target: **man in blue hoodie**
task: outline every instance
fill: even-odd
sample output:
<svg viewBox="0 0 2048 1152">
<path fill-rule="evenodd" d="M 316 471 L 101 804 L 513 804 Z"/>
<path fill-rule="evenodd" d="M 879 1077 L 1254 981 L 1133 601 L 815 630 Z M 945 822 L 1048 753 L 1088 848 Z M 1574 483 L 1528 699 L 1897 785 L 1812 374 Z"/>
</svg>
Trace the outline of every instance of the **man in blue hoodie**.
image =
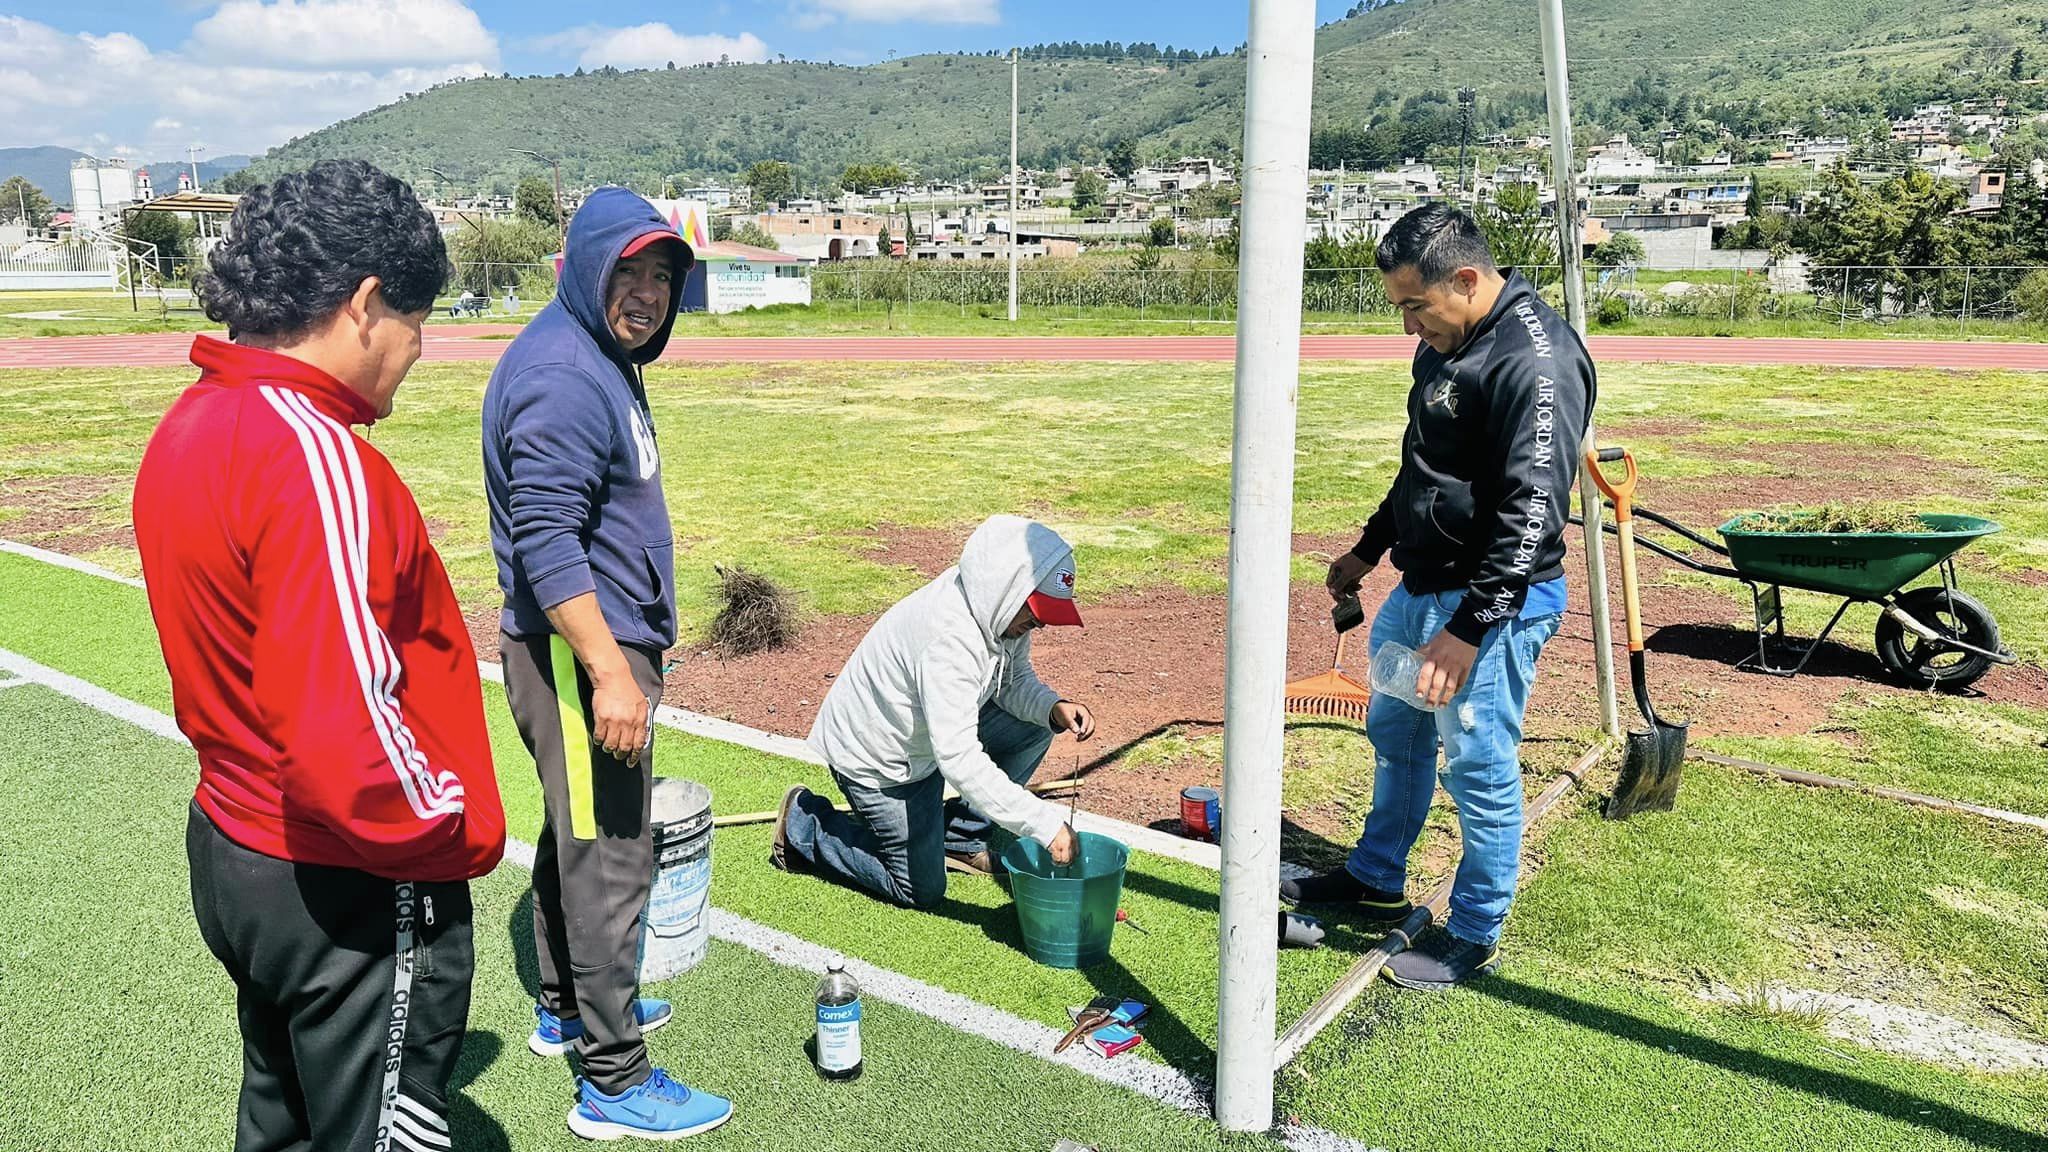
<svg viewBox="0 0 2048 1152">
<path fill-rule="evenodd" d="M 672 530 L 661 482 L 660 456 L 641 371 L 666 345 L 694 253 L 645 200 L 622 188 L 594 192 L 571 221 L 557 297 L 516 337 L 493 372 L 483 403 L 482 439 L 493 543 L 503 597 L 501 654 L 509 703 L 543 785 L 546 819 L 535 851 L 533 917 L 542 988 L 529 1048 L 550 1057 L 575 1047 L 584 1072 L 567 1126 L 583 1138 L 674 1138 L 717 1127 L 732 1115 L 729 1101 L 682 1085 L 650 1062 L 642 1035 L 666 1023 L 673 1012 L 666 1002 L 637 998 L 637 918 L 649 895 L 653 858 L 648 823 L 652 783 L 651 711 L 661 698 L 663 653 L 676 639 Z"/>
</svg>

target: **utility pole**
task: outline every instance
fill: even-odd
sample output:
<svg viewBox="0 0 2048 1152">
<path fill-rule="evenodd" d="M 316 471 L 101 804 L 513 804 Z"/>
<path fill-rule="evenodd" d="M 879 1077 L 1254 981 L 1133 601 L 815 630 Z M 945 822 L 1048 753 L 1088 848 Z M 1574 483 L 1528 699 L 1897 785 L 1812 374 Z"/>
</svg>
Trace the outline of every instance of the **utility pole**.
<svg viewBox="0 0 2048 1152">
<path fill-rule="evenodd" d="M 539 162 L 549 165 L 553 169 L 554 191 L 554 198 L 558 229 L 558 240 L 561 251 L 566 252 L 566 225 L 560 168 L 558 160 L 531 150 L 511 147 L 508 151 L 529 157 Z"/>
<path fill-rule="evenodd" d="M 1332 195 L 1332 238 L 1341 239 L 1345 232 L 1342 213 L 1342 201 L 1344 190 L 1346 164 L 1344 159 L 1340 158 L 1339 175 Z"/>
<path fill-rule="evenodd" d="M 1468 192 L 1468 203 L 1476 202 L 1476 172 L 1471 186 L 1466 184 L 1465 168 L 1467 148 L 1472 122 L 1476 94 L 1473 88 L 1466 86 L 1458 89 L 1457 96 L 1460 113 L 1460 140 L 1458 164 L 1458 179 L 1462 190 Z"/>
<path fill-rule="evenodd" d="M 1012 57 L 1012 83 L 1010 123 L 1009 204 L 1008 237 L 1008 320 L 1013 323 L 1018 319 L 1017 211 L 1018 157 L 1018 50 L 1013 46 Z"/>
<path fill-rule="evenodd" d="M 1540 26 L 1552 142 L 1553 181 L 1566 319 L 1582 336 L 1586 326 L 1581 248 L 1583 239 L 1578 213 L 1563 8 L 1563 0 L 1539 0 Z M 1616 694 L 1600 497 L 1587 469 L 1580 467 L 1579 484 L 1595 662 L 1596 684 L 1604 732 L 1618 740 L 1622 732 Z M 1597 446 L 1596 428 L 1591 413 L 1581 452 Z"/>
<path fill-rule="evenodd" d="M 1251 0 L 1248 46 L 1231 485 L 1225 710 L 1219 949 L 1219 1030 L 1216 1071 L 1216 1119 L 1226 1131 L 1266 1131 L 1273 1123 L 1278 899 L 1284 718 L 1297 396 L 1299 383 L 1308 154 L 1315 15 L 1314 0 Z"/>
</svg>

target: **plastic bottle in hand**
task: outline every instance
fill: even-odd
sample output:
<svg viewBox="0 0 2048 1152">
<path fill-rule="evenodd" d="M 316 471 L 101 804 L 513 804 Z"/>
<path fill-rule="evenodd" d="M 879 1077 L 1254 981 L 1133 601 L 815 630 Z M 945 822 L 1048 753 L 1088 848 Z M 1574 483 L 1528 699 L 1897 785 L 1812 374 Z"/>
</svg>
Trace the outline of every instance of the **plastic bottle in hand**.
<svg viewBox="0 0 2048 1152">
<path fill-rule="evenodd" d="M 855 980 L 845 972 L 845 960 L 835 955 L 828 963 L 827 972 L 820 984 L 815 998 L 816 1012 L 815 1061 L 819 1074 L 827 1080 L 852 1080 L 861 1076 L 863 1061 L 860 1028 L 862 1012 L 859 988 Z"/>
<path fill-rule="evenodd" d="M 1370 682 L 1373 690 L 1422 711 L 1435 712 L 1439 708 L 1419 698 L 1417 687 L 1422 658 L 1416 651 L 1396 642 L 1388 641 L 1382 644 L 1372 657 L 1370 669 Z"/>
</svg>

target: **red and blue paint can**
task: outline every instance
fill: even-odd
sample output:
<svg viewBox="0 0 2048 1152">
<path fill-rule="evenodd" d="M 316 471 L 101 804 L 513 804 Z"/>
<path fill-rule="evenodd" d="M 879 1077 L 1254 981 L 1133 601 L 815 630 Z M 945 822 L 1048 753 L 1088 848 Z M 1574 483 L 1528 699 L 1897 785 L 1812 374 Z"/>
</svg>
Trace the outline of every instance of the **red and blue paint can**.
<svg viewBox="0 0 2048 1152">
<path fill-rule="evenodd" d="M 1220 794 L 1213 788 L 1192 786 L 1183 789 L 1181 796 L 1181 817 L 1184 835 L 1194 839 L 1215 840 L 1220 836 Z"/>
</svg>

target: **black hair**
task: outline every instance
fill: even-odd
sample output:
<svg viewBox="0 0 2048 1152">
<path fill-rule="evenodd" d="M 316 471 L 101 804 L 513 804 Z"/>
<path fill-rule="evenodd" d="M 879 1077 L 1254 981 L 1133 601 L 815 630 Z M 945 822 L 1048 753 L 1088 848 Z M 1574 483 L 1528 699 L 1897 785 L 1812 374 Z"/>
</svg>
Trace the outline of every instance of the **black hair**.
<svg viewBox="0 0 2048 1152">
<path fill-rule="evenodd" d="M 438 226 L 408 184 L 361 160 L 322 160 L 304 172 L 287 174 L 243 194 L 231 216 L 225 238 L 212 252 L 195 288 L 209 318 L 227 324 L 232 334 L 282 337 L 304 332 L 334 312 L 357 291 L 365 277 L 378 276 L 386 305 L 407 315 L 429 309 L 451 275 L 445 243 Z"/>
<path fill-rule="evenodd" d="M 1485 236 L 1475 219 L 1464 211 L 1442 202 L 1425 204 L 1405 214 L 1384 234 L 1375 251 L 1376 263 L 1382 274 L 1412 266 L 1426 285 L 1435 286 L 1450 278 L 1461 267 L 1472 267 L 1489 272 L 1496 267 Z"/>
</svg>

